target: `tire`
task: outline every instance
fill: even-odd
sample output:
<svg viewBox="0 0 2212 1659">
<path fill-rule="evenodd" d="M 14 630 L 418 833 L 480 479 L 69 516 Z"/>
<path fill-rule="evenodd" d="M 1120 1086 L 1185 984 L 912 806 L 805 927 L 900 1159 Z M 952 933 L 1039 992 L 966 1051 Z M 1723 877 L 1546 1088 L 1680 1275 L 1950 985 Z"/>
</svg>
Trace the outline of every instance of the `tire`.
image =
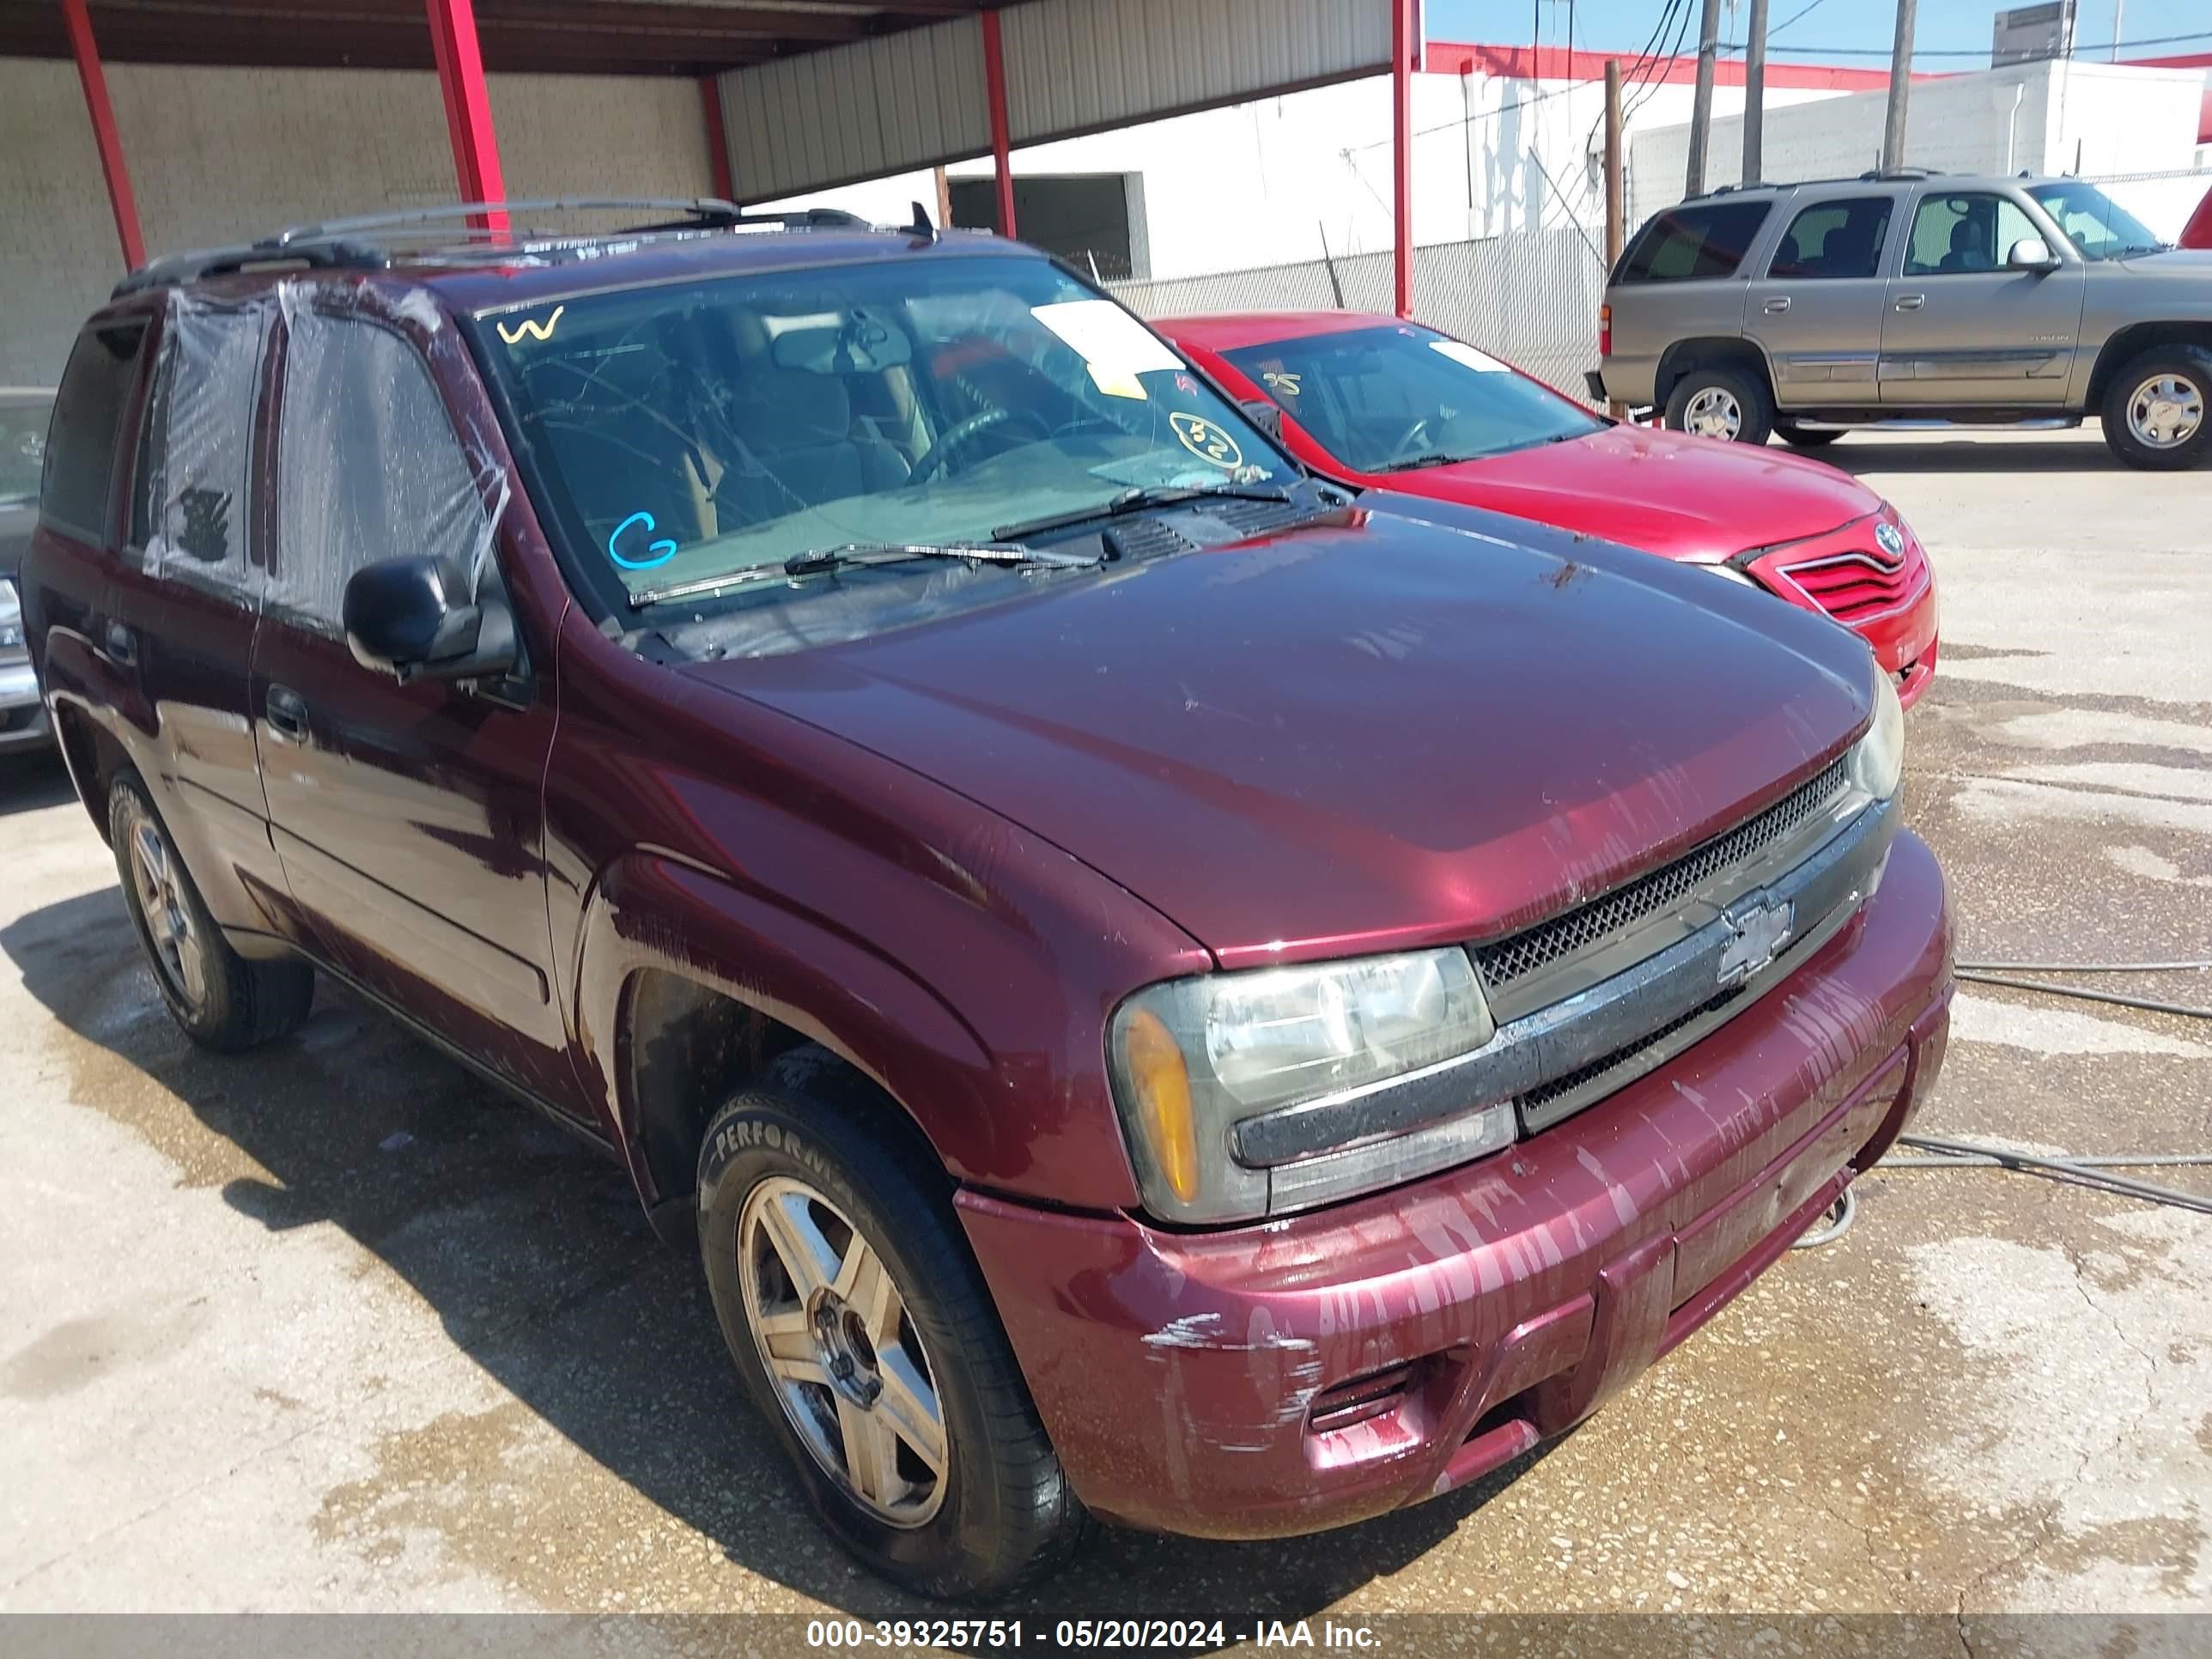
<svg viewBox="0 0 2212 1659">
<path fill-rule="evenodd" d="M 130 915 L 158 988 L 175 1024 L 198 1045 L 221 1053 L 240 1053 L 288 1034 L 305 1021 L 312 1006 L 314 985 L 313 968 L 297 960 L 249 961 L 232 949 L 212 919 L 138 776 L 126 770 L 113 779 L 108 795 L 109 835 Z"/>
<path fill-rule="evenodd" d="M 1673 431 L 1727 438 L 1747 444 L 1765 444 L 1772 428 L 1774 410 L 1771 396 L 1761 377 L 1734 365 L 1700 366 L 1686 372 L 1673 386 L 1665 406 L 1665 425 Z"/>
<path fill-rule="evenodd" d="M 2212 350 L 2186 343 L 2154 347 L 2130 361 L 2113 375 L 2106 389 L 2100 414 L 2107 445 L 2124 463 L 2143 470 L 2182 471 L 2202 465 L 2212 453 Z"/>
<path fill-rule="evenodd" d="M 1803 448 L 1820 448 L 1832 445 L 1845 434 L 1841 430 L 1810 428 L 1798 426 L 1777 420 L 1774 430 L 1790 447 Z"/>
<path fill-rule="evenodd" d="M 1058 1566 L 1080 1543 L 1088 1518 L 1060 1468 L 951 1207 L 951 1184 L 867 1081 L 816 1045 L 783 1054 L 711 1121 L 701 1152 L 698 1194 L 700 1237 L 713 1303 L 738 1373 L 783 1446 L 807 1498 L 836 1540 L 877 1574 L 927 1596 L 991 1600 Z M 858 1427 L 874 1448 L 856 1456 Z M 816 1263 L 802 1273 L 789 1265 L 793 1255 Z M 773 1376 L 767 1347 L 781 1345 Z M 933 1437 L 938 1468 L 922 1455 Z"/>
</svg>

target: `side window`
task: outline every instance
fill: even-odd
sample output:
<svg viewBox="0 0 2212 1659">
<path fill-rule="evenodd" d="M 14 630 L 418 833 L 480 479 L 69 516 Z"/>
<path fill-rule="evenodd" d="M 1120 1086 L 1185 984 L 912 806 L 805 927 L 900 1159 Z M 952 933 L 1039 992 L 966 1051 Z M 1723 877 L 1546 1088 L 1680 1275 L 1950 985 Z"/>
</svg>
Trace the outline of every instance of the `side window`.
<svg viewBox="0 0 2212 1659">
<path fill-rule="evenodd" d="M 1625 283 L 1644 283 L 1729 276 L 1735 273 L 1769 214 L 1769 203 L 1718 202 L 1680 207 L 1659 215 L 1644 227 L 1624 258 L 1619 280 Z"/>
<path fill-rule="evenodd" d="M 63 374 L 49 433 L 41 483 L 41 519 L 94 543 L 106 539 L 108 505 L 122 412 L 128 399 L 145 327 L 142 322 L 88 330 L 79 337 Z"/>
<path fill-rule="evenodd" d="M 131 537 L 149 571 L 246 595 L 253 591 L 252 447 L 258 384 L 273 308 L 265 305 L 240 310 L 216 309 L 194 302 L 173 306 L 167 324 L 134 496 Z"/>
<path fill-rule="evenodd" d="M 1797 279 L 1861 279 L 1876 276 L 1894 205 L 1893 199 L 1885 196 L 1824 201 L 1803 209 L 1790 222 L 1778 245 L 1770 265 L 1770 276 Z"/>
<path fill-rule="evenodd" d="M 2042 234 L 2022 208 L 2008 198 L 1989 193 L 1927 195 L 1916 210 L 1904 269 L 1906 276 L 1917 276 L 1993 272 L 2002 268 L 2005 252 L 2015 240 Z"/>
<path fill-rule="evenodd" d="M 339 632 L 344 586 L 356 571 L 380 560 L 421 554 L 453 560 L 474 591 L 490 548 L 492 529 L 471 465 L 421 356 L 399 333 L 375 321 L 325 314 L 303 307 L 289 313 L 279 441 L 278 541 L 269 578 L 269 604 L 321 632 Z"/>
</svg>

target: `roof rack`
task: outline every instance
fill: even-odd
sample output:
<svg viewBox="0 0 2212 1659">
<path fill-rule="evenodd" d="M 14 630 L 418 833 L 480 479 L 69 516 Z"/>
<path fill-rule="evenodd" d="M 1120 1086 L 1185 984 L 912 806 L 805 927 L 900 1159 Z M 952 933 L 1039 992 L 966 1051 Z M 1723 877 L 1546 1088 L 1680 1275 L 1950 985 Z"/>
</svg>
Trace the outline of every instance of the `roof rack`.
<svg viewBox="0 0 2212 1659">
<path fill-rule="evenodd" d="M 867 220 L 838 209 L 812 208 L 789 213 L 749 214 L 734 203 L 714 198 L 614 198 L 609 197 L 465 203 L 323 221 L 287 228 L 252 242 L 175 254 L 152 261 L 126 275 L 113 289 L 112 297 L 265 265 L 299 264 L 313 268 L 387 270 L 403 256 L 447 251 L 492 256 L 576 248 L 619 237 L 772 226 L 787 230 L 873 228 Z M 634 210 L 674 216 L 614 230 L 567 236 L 550 230 L 491 232 L 483 222 L 491 216 L 525 213 Z M 370 233 L 448 228 L 474 221 L 459 236 L 420 240 L 370 236 Z"/>
<path fill-rule="evenodd" d="M 1704 199 L 1737 192 L 1765 190 L 1783 191 L 1830 185 L 1870 182 L 1907 182 L 1946 176 L 1943 170 L 1916 167 L 1908 167 L 1888 169 L 1870 169 L 1857 174 L 1796 180 L 1767 180 L 1717 185 L 1689 199 Z"/>
</svg>

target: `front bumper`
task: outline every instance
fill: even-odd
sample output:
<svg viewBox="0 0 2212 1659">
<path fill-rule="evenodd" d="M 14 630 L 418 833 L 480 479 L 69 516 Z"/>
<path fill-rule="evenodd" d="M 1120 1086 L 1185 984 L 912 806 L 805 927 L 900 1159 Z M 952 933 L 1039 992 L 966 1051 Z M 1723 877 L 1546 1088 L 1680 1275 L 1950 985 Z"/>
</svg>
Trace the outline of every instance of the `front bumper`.
<svg viewBox="0 0 2212 1659">
<path fill-rule="evenodd" d="M 1903 1129 L 1941 1067 L 1951 988 L 1948 898 L 1934 857 L 1915 836 L 1898 836 L 1880 890 L 1850 924 L 1735 1020 L 1617 1094 L 1502 1153 L 1421 1182 L 1305 1215 L 1226 1231 L 1174 1234 L 1130 1217 L 1070 1216 L 963 1191 L 957 1206 L 1042 1418 L 1079 1494 L 1097 1513 L 1127 1524 L 1218 1537 L 1283 1536 L 1354 1522 L 1451 1490 L 1574 1425 L 1691 1333 L 1764 1270 Z"/>
<path fill-rule="evenodd" d="M 0 665 L 0 753 L 45 744 L 51 741 L 52 732 L 33 667 L 28 660 Z"/>
</svg>

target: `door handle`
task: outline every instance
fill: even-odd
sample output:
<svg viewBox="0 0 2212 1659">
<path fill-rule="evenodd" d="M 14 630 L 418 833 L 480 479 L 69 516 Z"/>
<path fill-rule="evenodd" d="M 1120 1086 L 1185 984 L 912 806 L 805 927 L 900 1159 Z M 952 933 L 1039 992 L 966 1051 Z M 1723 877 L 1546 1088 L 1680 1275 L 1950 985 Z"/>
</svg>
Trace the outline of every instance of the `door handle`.
<svg viewBox="0 0 2212 1659">
<path fill-rule="evenodd" d="M 309 734 L 308 713 L 305 701 L 297 692 L 280 684 L 271 684 L 266 695 L 265 704 L 267 722 L 273 732 L 280 737 L 294 741 L 304 741 Z"/>
<path fill-rule="evenodd" d="M 1898 297 L 1894 303 L 1894 309 L 1901 312 L 1919 310 L 1924 306 L 1925 295 L 1921 294 L 1906 294 Z"/>
<path fill-rule="evenodd" d="M 1791 302 L 1790 297 L 1785 295 L 1769 298 L 1765 301 L 1762 307 L 1765 313 L 1777 314 L 1785 313 L 1790 309 Z"/>
<path fill-rule="evenodd" d="M 125 667 L 136 665 L 137 659 L 137 641 L 132 632 L 120 622 L 110 621 L 106 627 L 104 638 L 106 653 L 114 662 Z"/>
</svg>

